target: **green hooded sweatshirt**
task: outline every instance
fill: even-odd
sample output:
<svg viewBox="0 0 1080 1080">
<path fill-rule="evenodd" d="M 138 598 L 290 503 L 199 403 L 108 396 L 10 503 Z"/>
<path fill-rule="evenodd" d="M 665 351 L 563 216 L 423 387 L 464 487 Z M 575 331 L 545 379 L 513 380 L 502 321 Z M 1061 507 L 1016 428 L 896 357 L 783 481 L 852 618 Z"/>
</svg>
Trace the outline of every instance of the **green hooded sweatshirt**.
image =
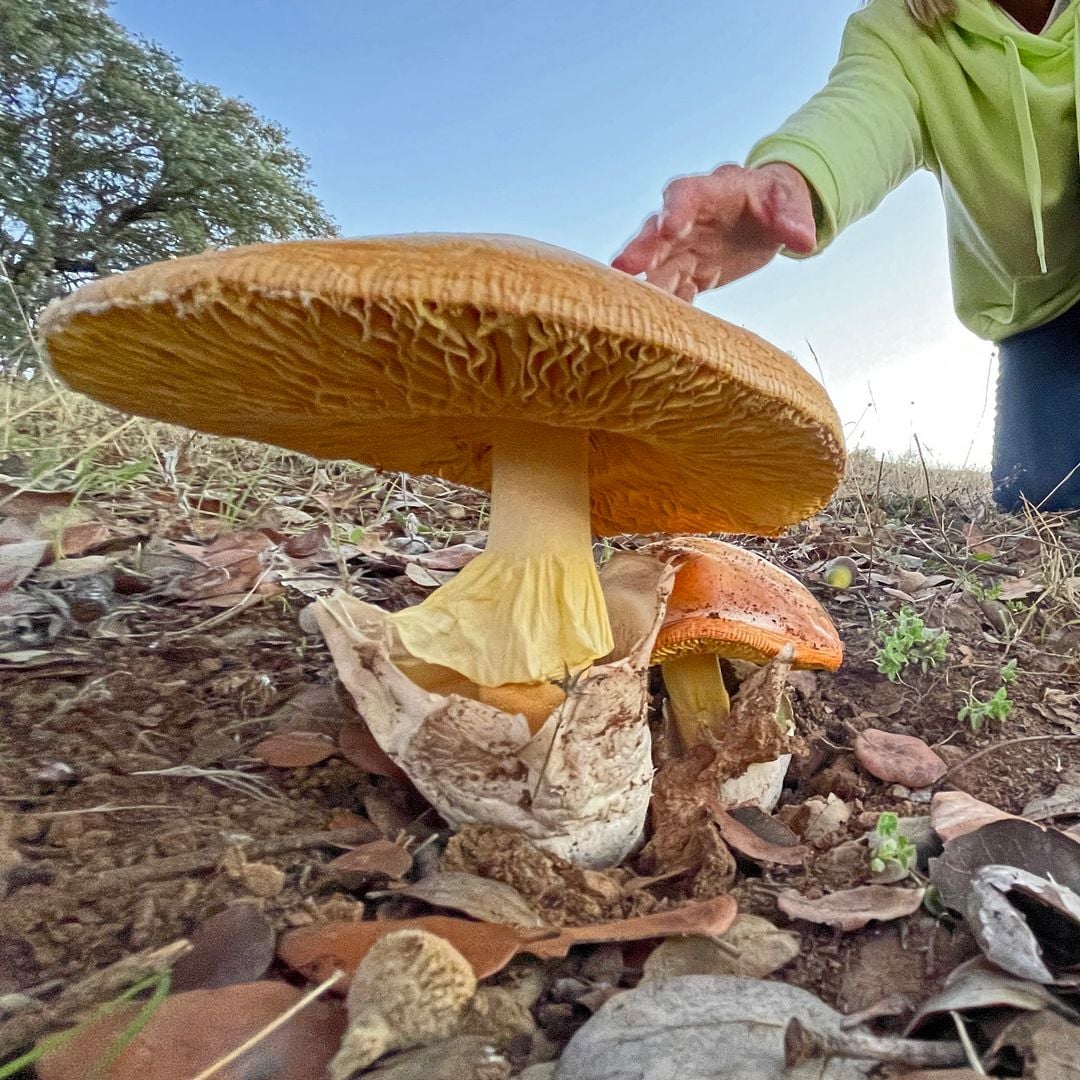
<svg viewBox="0 0 1080 1080">
<path fill-rule="evenodd" d="M 1074 0 L 1041 36 L 1023 30 L 991 0 L 957 0 L 956 18 L 931 32 L 917 25 L 901 0 L 875 0 L 848 19 L 839 60 L 825 88 L 750 153 L 749 166 L 787 162 L 801 172 L 818 195 L 818 250 L 822 250 L 844 227 L 866 214 L 917 168 L 927 168 L 939 178 L 945 204 L 955 307 L 960 320 L 980 337 L 996 340 L 1049 321 L 1080 300 L 1080 166 L 1078 162 L 1077 97 L 1080 92 L 1080 65 L 1074 43 L 1080 31 L 1080 0 Z"/>
</svg>

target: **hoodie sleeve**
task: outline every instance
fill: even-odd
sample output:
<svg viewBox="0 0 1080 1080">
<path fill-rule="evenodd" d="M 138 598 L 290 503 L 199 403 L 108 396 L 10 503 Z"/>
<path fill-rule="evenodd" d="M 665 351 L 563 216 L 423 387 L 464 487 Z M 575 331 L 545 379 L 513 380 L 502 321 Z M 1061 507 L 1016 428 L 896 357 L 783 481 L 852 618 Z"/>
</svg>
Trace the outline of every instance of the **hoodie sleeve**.
<svg viewBox="0 0 1080 1080">
<path fill-rule="evenodd" d="M 873 210 L 885 196 L 924 163 L 924 141 L 919 99 L 894 49 L 861 17 L 869 12 L 861 12 L 849 20 L 843 36 L 840 56 L 825 87 L 784 123 L 778 131 L 759 142 L 751 151 L 746 164 L 752 168 L 776 161 L 790 164 L 802 173 L 814 191 L 818 241 L 814 253 L 821 251 L 847 226 Z"/>
</svg>

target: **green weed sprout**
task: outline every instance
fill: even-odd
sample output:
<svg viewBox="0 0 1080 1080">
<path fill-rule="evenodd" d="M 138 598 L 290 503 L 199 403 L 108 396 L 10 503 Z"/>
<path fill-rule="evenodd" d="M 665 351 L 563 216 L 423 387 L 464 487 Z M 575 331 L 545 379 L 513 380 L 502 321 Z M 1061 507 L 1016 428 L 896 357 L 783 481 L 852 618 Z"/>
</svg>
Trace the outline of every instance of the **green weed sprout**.
<svg viewBox="0 0 1080 1080">
<path fill-rule="evenodd" d="M 1000 670 L 999 676 L 1001 684 L 991 696 L 981 701 L 975 694 L 973 690 L 968 692 L 968 702 L 958 711 L 958 720 L 962 723 L 968 723 L 974 733 L 978 733 L 988 721 L 1003 723 L 1011 715 L 1014 705 L 1008 694 L 1008 688 L 1017 678 L 1016 659 L 1007 662 Z"/>
<path fill-rule="evenodd" d="M 871 857 L 869 866 L 872 872 L 880 874 L 890 867 L 897 867 L 905 874 L 911 873 L 916 863 L 917 853 L 915 845 L 905 836 L 899 832 L 898 815 L 893 812 L 884 812 L 879 815 L 874 832 L 870 837 Z"/>
<path fill-rule="evenodd" d="M 879 649 L 873 661 L 878 670 L 892 681 L 899 681 L 902 672 L 910 665 L 918 665 L 924 674 L 930 667 L 936 667 L 945 660 L 949 636 L 945 629 L 929 628 L 913 608 L 906 606 L 900 609 L 892 622 L 886 618 L 879 623 Z"/>
</svg>

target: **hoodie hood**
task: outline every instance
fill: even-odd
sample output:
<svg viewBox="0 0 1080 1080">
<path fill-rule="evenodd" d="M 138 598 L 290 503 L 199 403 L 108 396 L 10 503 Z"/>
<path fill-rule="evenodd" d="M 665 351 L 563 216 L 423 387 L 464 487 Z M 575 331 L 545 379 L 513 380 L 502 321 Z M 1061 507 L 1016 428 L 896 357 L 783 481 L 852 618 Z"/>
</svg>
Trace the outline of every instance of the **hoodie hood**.
<svg viewBox="0 0 1080 1080">
<path fill-rule="evenodd" d="M 974 0 L 959 0 L 953 24 L 960 32 L 982 38 L 1001 45 L 1006 62 L 1008 86 L 1016 125 L 1016 133 L 1030 209 L 1036 253 L 1041 273 L 1047 273 L 1043 196 L 1042 172 L 1027 86 L 1028 74 L 1042 62 L 1068 53 L 1073 56 L 1074 103 L 1080 102 L 1080 66 L 1074 46 L 1080 21 L 1080 6 L 1073 3 L 1039 34 L 1034 34 L 1017 25 L 996 3 Z"/>
</svg>

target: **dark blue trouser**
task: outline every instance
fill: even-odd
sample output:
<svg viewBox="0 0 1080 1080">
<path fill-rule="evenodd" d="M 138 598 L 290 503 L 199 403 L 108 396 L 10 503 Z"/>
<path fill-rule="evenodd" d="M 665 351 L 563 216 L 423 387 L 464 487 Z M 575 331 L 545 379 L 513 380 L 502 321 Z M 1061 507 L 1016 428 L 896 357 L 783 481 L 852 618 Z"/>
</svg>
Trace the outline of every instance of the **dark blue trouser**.
<svg viewBox="0 0 1080 1080">
<path fill-rule="evenodd" d="M 992 471 L 995 500 L 1003 510 L 1016 510 L 1024 498 L 1044 510 L 1080 509 L 1080 303 L 1050 322 L 1000 341 L 996 428 Z"/>
</svg>

